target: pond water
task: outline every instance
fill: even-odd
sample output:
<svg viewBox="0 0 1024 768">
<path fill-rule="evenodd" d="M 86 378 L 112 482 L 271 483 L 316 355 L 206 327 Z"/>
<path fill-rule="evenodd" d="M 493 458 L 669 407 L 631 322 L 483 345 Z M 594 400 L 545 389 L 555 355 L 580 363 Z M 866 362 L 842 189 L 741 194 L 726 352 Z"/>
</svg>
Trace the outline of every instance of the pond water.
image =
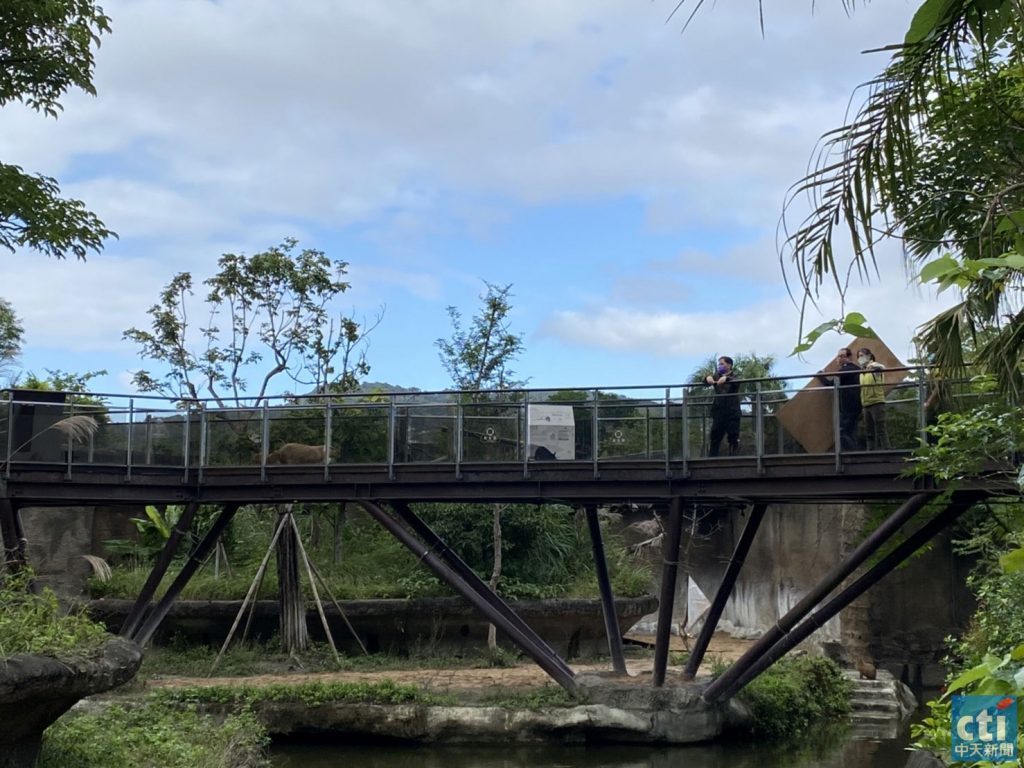
<svg viewBox="0 0 1024 768">
<path fill-rule="evenodd" d="M 538 768 L 904 768 L 908 758 L 906 748 L 909 737 L 907 728 L 899 738 L 887 740 L 867 740 L 855 738 L 844 732 L 834 733 L 793 746 L 769 746 L 740 742 L 684 747 L 663 747 L 607 745 L 567 746 L 550 745 L 534 746 L 495 745 L 483 747 L 403 745 L 393 744 L 346 744 L 335 741 L 277 743 L 272 750 L 274 768 L 332 768 L 339 766 L 366 768 L 515 768 L 522 766 Z"/>
</svg>

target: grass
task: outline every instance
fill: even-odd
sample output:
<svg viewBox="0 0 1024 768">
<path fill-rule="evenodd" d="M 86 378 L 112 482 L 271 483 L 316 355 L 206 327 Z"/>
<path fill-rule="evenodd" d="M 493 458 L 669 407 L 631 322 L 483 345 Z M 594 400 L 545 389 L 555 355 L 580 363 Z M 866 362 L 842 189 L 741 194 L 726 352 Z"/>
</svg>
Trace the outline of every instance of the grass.
<svg viewBox="0 0 1024 768">
<path fill-rule="evenodd" d="M 97 714 L 68 714 L 46 731 L 37 768 L 265 768 L 270 765 L 266 751 L 268 740 L 265 730 L 250 711 L 241 711 L 218 721 L 193 709 L 173 707 L 151 698 L 141 705 L 133 707 L 112 706 Z"/>
<path fill-rule="evenodd" d="M 516 654 L 499 648 L 495 655 L 482 648 L 478 654 L 469 656 L 433 655 L 398 656 L 386 654 L 343 656 L 338 663 L 326 643 L 316 643 L 300 656 L 301 669 L 296 669 L 295 658 L 279 651 L 276 643 L 271 641 L 266 644 L 251 643 L 237 644 L 227 650 L 217 668 L 217 677 L 239 677 L 261 675 L 347 671 L 394 671 L 428 669 L 449 669 L 503 667 L 513 667 L 523 663 Z M 173 643 L 168 646 L 155 646 L 147 648 L 137 679 L 142 680 L 160 677 L 207 677 L 219 649 L 211 647 Z"/>
<path fill-rule="evenodd" d="M 562 708 L 576 706 L 587 703 L 582 699 L 571 695 L 561 687 L 550 685 L 546 685 L 541 688 L 525 691 L 497 691 L 481 698 L 479 703 L 483 706 L 493 706 L 514 709 L 537 710 L 552 708 Z"/>
<path fill-rule="evenodd" d="M 310 707 L 317 707 L 326 704 L 369 704 L 392 705 L 405 704 L 446 705 L 455 703 L 455 698 L 431 693 L 417 685 L 398 683 L 388 679 L 373 682 L 326 682 L 320 681 L 279 684 L 192 686 L 162 688 L 150 694 L 150 700 L 162 706 L 188 708 L 197 705 L 222 705 L 237 710 L 243 710 L 264 702 L 295 702 Z"/>
</svg>

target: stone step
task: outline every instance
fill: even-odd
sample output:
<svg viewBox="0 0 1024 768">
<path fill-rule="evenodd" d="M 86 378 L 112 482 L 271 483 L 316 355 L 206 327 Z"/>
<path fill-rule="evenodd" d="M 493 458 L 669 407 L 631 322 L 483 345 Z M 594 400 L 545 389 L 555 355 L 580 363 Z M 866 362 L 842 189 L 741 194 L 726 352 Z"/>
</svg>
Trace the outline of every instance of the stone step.
<svg viewBox="0 0 1024 768">
<path fill-rule="evenodd" d="M 851 712 L 856 714 L 867 713 L 887 713 L 893 716 L 899 715 L 899 706 L 896 700 L 851 700 Z"/>
</svg>

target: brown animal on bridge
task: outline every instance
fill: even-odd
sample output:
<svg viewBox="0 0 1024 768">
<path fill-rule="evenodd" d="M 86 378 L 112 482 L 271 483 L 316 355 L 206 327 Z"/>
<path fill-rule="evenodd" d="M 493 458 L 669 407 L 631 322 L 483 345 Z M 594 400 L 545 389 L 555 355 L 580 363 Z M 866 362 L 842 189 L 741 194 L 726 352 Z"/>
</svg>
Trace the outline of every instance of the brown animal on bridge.
<svg viewBox="0 0 1024 768">
<path fill-rule="evenodd" d="M 267 454 L 267 464 L 297 465 L 304 464 L 320 464 L 324 462 L 324 445 L 310 445 L 295 443 L 286 443 L 277 450 Z M 333 448 L 328 459 L 334 460 Z"/>
</svg>

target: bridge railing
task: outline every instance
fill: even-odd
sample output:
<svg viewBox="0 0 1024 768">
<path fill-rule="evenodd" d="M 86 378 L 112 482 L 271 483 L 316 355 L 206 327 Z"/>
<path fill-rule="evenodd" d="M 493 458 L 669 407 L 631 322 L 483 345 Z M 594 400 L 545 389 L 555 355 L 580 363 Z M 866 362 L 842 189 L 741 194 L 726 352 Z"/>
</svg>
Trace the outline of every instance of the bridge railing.
<svg viewBox="0 0 1024 768">
<path fill-rule="evenodd" d="M 458 473 L 463 466 L 484 463 L 567 461 L 594 463 L 640 461 L 686 462 L 708 458 L 716 394 L 702 384 L 476 392 L 412 392 L 271 398 L 257 403 L 245 400 L 222 408 L 210 401 L 107 394 L 37 393 L 17 389 L 0 395 L 0 466 L 8 477 L 13 467 L 32 464 L 63 465 L 69 477 L 78 466 L 122 466 L 128 476 L 139 468 L 172 468 L 186 472 L 235 467 L 259 467 L 263 477 L 283 464 L 343 464 L 378 465 L 451 464 Z M 841 452 L 830 439 L 838 420 L 842 386 L 827 387 L 810 375 L 740 381 L 739 445 L 735 455 L 761 458 L 806 452 L 808 420 L 825 433 L 826 451 L 841 461 Z M 889 392 L 885 406 L 891 450 L 910 451 L 924 439 L 929 378 L 922 368 L 893 370 L 903 381 Z M 64 435 L 60 421 L 74 415 L 90 415 L 99 424 L 94 434 L 80 441 Z M 808 384 L 825 391 L 814 411 L 794 403 L 793 397 Z M 725 437 L 720 455 L 730 455 Z"/>
</svg>

